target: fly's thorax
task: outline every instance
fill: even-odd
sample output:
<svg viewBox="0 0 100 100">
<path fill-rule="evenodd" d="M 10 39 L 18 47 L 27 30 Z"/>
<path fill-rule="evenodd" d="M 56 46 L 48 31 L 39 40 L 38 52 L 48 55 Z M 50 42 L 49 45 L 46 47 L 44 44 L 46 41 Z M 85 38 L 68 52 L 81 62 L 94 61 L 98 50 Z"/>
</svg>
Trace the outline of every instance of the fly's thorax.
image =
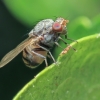
<svg viewBox="0 0 100 100">
<path fill-rule="evenodd" d="M 41 43 L 48 46 L 48 47 L 52 48 L 54 46 L 55 42 L 59 40 L 58 37 L 60 37 L 56 34 L 52 33 L 48 34 L 46 34 L 42 37 L 45 38 L 39 42 Z"/>
<path fill-rule="evenodd" d="M 43 20 L 39 22 L 38 23 L 34 28 L 34 30 L 33 28 L 29 34 L 29 36 L 32 35 L 38 35 L 36 36 L 46 34 L 50 32 L 52 27 L 52 24 L 55 22 L 51 19 L 47 19 Z"/>
</svg>

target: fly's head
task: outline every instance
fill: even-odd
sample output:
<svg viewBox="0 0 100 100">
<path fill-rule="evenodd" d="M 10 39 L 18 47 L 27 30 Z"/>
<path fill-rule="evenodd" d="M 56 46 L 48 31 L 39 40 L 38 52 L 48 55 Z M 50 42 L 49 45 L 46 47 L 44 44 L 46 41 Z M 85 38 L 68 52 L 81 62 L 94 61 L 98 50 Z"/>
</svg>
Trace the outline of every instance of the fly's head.
<svg viewBox="0 0 100 100">
<path fill-rule="evenodd" d="M 60 35 L 66 35 L 67 31 L 67 27 L 66 29 L 67 24 L 69 21 L 70 20 L 66 20 L 63 18 L 57 18 L 55 22 L 53 23 L 52 28 L 53 32 L 58 33 Z"/>
</svg>

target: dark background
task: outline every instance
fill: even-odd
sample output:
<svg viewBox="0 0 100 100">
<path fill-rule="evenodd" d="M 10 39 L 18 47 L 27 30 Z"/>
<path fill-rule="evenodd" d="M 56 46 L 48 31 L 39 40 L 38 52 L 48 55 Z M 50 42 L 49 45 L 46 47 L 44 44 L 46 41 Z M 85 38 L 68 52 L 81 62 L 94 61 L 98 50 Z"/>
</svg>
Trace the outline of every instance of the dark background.
<svg viewBox="0 0 100 100">
<path fill-rule="evenodd" d="M 11 100 L 22 87 L 33 78 L 34 78 L 34 77 L 39 71 L 43 69 L 43 67 L 41 67 L 41 66 L 33 70 L 29 68 L 27 68 L 24 64 L 22 60 L 22 54 L 19 54 L 17 57 L 4 67 L 0 69 L 0 100 Z M 0 58 L 1 60 L 3 56 L 8 52 L 14 48 L 22 41 L 29 36 L 26 34 L 31 30 L 23 25 L 11 15 L 3 3 L 0 0 Z"/>
</svg>

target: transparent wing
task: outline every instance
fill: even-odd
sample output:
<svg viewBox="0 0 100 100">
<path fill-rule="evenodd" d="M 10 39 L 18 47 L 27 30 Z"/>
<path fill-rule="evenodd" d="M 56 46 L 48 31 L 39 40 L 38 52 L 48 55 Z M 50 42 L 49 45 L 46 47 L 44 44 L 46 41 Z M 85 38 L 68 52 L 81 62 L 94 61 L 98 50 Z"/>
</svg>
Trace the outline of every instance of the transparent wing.
<svg viewBox="0 0 100 100">
<path fill-rule="evenodd" d="M 20 53 L 24 48 L 30 44 L 33 39 L 34 38 L 28 38 L 22 42 L 14 49 L 9 52 L 4 56 L 0 62 L 0 68 L 7 64 L 8 63 Z"/>
</svg>

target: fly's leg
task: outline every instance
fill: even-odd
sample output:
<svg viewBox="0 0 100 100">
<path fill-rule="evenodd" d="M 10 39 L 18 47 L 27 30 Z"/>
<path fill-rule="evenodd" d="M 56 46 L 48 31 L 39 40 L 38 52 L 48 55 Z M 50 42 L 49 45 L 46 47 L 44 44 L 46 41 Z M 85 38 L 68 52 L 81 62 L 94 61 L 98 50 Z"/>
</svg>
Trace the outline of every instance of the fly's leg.
<svg viewBox="0 0 100 100">
<path fill-rule="evenodd" d="M 71 44 L 69 44 L 60 37 L 58 38 L 63 41 L 66 45 L 71 47 L 74 51 L 78 51 L 76 49 L 71 46 L 69 45 Z"/>
<path fill-rule="evenodd" d="M 51 57 L 54 62 L 55 64 L 56 62 L 53 56 L 49 50 L 44 47 L 39 45 L 38 43 L 37 46 L 38 46 L 49 53 Z"/>
<path fill-rule="evenodd" d="M 50 55 L 48 54 L 47 53 L 47 57 L 51 59 L 52 59 Z"/>
<path fill-rule="evenodd" d="M 56 64 L 58 66 L 62 63 L 60 62 L 56 61 L 58 62 L 53 63 Z M 47 55 L 48 58 L 52 59 L 50 55 Z"/>
<path fill-rule="evenodd" d="M 69 44 L 65 41 L 60 37 L 58 38 L 61 40 L 66 44 Z"/>
<path fill-rule="evenodd" d="M 63 46 L 62 48 L 58 42 L 55 42 L 56 45 L 61 48 L 64 49 Z"/>
<path fill-rule="evenodd" d="M 69 40 L 79 43 L 75 40 L 71 39 L 66 36 L 68 35 L 65 35 L 65 37 L 68 41 Z"/>
<path fill-rule="evenodd" d="M 43 59 L 45 60 L 46 68 L 48 66 L 47 59 Z"/>
<path fill-rule="evenodd" d="M 44 59 L 45 60 L 46 68 L 48 65 L 46 57 L 40 54 L 33 51 L 31 52 L 38 56 Z"/>
</svg>

